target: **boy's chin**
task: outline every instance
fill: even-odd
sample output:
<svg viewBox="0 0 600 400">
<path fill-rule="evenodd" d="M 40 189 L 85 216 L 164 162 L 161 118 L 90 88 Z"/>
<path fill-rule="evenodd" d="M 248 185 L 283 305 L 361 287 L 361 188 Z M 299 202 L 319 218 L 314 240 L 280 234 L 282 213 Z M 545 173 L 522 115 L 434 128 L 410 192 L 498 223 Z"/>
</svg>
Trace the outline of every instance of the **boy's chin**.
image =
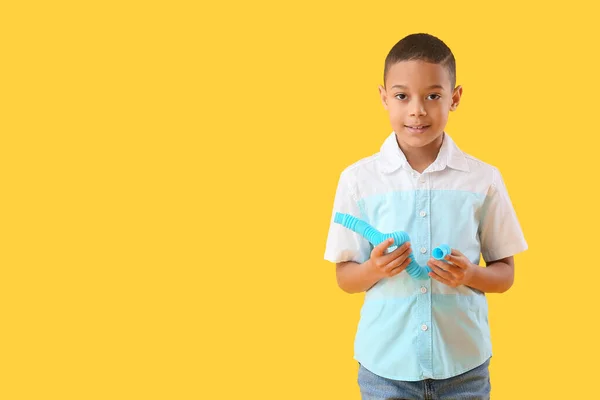
<svg viewBox="0 0 600 400">
<path fill-rule="evenodd" d="M 400 133 L 396 133 L 398 140 L 409 146 L 414 147 L 424 147 L 436 141 L 443 133 L 411 133 L 404 131 L 400 131 Z"/>
</svg>

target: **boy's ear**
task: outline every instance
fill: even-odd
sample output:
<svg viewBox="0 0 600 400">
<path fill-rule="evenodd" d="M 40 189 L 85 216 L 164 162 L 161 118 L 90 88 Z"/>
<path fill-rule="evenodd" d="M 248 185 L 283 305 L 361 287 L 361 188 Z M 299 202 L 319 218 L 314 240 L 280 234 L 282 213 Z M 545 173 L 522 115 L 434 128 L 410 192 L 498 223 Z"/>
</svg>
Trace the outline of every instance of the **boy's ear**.
<svg viewBox="0 0 600 400">
<path fill-rule="evenodd" d="M 380 84 L 378 87 L 382 103 L 385 109 L 388 110 L 387 101 L 387 95 L 385 89 Z"/>
<path fill-rule="evenodd" d="M 462 86 L 458 85 L 454 90 L 452 96 L 452 103 L 450 109 L 451 111 L 455 111 L 459 105 L 462 94 Z"/>
</svg>

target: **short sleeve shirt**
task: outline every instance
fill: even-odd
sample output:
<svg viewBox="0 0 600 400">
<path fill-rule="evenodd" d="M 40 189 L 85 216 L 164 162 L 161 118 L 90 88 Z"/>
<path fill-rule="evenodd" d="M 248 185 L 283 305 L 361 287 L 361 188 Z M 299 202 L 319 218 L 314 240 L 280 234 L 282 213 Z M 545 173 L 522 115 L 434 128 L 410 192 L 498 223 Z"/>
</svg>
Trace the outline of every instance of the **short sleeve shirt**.
<svg viewBox="0 0 600 400">
<path fill-rule="evenodd" d="M 415 261 L 422 266 L 426 265 L 434 248 L 443 243 L 457 249 L 477 265 L 481 256 L 488 262 L 515 255 L 528 247 L 502 177 L 498 169 L 461 151 L 446 132 L 436 160 L 422 174 L 413 170 L 397 143 L 394 131 L 383 143 L 379 152 L 350 165 L 341 173 L 335 196 L 325 252 L 325 259 L 335 263 L 350 261 L 362 263 L 369 259 L 373 245 L 360 235 L 334 222 L 335 212 L 352 215 L 365 221 L 383 233 L 402 231 L 408 233 Z M 485 294 L 464 285 L 453 288 L 431 279 L 417 280 L 404 271 L 396 276 L 382 279 L 366 292 L 354 343 L 354 358 L 372 372 L 390 379 L 413 381 L 429 378 L 444 379 L 463 373 L 485 362 L 492 352 Z"/>
</svg>

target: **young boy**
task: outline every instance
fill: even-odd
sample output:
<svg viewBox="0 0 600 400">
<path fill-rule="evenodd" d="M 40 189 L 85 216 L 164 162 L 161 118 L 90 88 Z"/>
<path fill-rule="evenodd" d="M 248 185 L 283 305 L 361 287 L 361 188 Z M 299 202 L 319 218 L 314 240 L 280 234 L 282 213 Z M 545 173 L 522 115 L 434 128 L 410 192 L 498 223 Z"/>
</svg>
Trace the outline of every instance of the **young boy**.
<svg viewBox="0 0 600 400">
<path fill-rule="evenodd" d="M 341 174 L 335 197 L 332 217 L 326 244 L 325 259 L 336 263 L 338 286 L 348 293 L 366 292 L 354 344 L 354 358 L 359 362 L 358 383 L 363 399 L 489 399 L 491 389 L 488 366 L 492 353 L 485 292 L 503 293 L 512 286 L 514 271 L 513 255 L 528 248 L 499 170 L 461 151 L 445 130 L 449 112 L 457 109 L 463 89 L 456 85 L 455 59 L 450 49 L 439 38 L 426 34 L 413 34 L 402 39 L 391 49 L 385 61 L 384 82 L 379 88 L 382 104 L 388 112 L 393 131 L 384 142 L 379 152 L 347 167 Z M 382 233 L 406 231 L 411 240 L 396 248 L 390 240 L 374 247 L 362 236 L 333 221 L 336 212 L 352 215 L 365 221 Z M 415 279 L 405 271 L 412 253 L 419 266 L 429 266 L 431 271 L 426 279 Z M 431 257 L 432 249 L 444 243 L 453 249 L 445 261 Z M 478 266 L 481 254 L 487 268 Z"/>
</svg>

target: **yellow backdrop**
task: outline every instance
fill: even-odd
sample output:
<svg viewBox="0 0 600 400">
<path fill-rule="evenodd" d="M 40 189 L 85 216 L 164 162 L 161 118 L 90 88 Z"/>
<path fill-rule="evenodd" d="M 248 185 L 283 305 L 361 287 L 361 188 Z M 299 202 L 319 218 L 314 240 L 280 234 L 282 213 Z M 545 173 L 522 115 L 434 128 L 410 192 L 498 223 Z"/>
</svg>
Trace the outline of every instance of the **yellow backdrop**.
<svg viewBox="0 0 600 400">
<path fill-rule="evenodd" d="M 508 293 L 489 296 L 494 357 L 491 366 L 493 399 L 592 399 L 598 353 L 596 320 L 598 268 L 598 201 L 594 191 L 598 180 L 598 12 L 587 1 L 557 3 L 512 1 L 494 3 L 433 1 L 427 2 L 183 2 L 179 1 L 35 2 L 5 3 L 0 13 L 1 52 L 0 77 L 1 260 L 0 269 L 0 399 L 359 399 L 352 345 L 363 295 L 347 295 L 336 286 L 334 266 L 322 259 L 338 174 L 350 163 L 376 152 L 391 129 L 378 95 L 386 52 L 408 33 L 427 32 L 442 38 L 456 54 L 458 83 L 464 88 L 461 106 L 451 116 L 447 129 L 463 150 L 501 169 L 530 248 L 516 259 L 516 283 Z"/>
</svg>

